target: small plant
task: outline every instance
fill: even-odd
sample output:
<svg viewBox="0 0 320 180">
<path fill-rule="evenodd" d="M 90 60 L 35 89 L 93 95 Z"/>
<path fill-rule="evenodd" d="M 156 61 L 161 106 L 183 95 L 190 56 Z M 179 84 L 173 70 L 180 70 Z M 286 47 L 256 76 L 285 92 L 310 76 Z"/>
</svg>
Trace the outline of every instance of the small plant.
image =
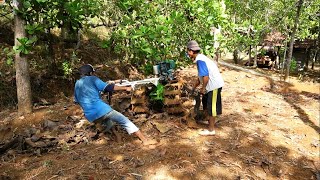
<svg viewBox="0 0 320 180">
<path fill-rule="evenodd" d="M 64 60 L 64 62 L 62 64 L 62 69 L 64 74 L 64 78 L 69 79 L 72 77 L 72 72 L 73 74 L 72 66 L 73 68 L 75 63 L 79 63 L 81 59 L 79 59 L 76 53 L 77 52 L 73 52 L 70 58 L 70 60 Z"/>
<path fill-rule="evenodd" d="M 261 55 L 265 56 L 267 52 L 265 49 L 262 49 L 260 52 Z"/>
<path fill-rule="evenodd" d="M 28 34 L 32 35 L 36 33 L 43 32 L 44 30 L 44 29 L 43 25 L 37 24 L 39 23 L 36 23 L 32 24 L 28 24 L 26 25 L 26 29 L 28 33 Z"/>
<path fill-rule="evenodd" d="M 9 49 L 10 48 L 4 48 L 3 53 L 4 51 L 4 55 L 5 53 L 7 57 L 6 62 L 6 64 L 10 66 L 13 65 L 14 53 L 14 51 Z"/>
<path fill-rule="evenodd" d="M 158 84 L 153 90 L 150 94 L 151 101 L 152 100 L 158 100 L 163 101 L 164 99 L 164 86 L 162 84 Z"/>
<path fill-rule="evenodd" d="M 43 166 L 46 167 L 51 167 L 53 164 L 52 160 L 46 160 L 45 162 L 44 160 Z"/>
<path fill-rule="evenodd" d="M 297 67 L 297 63 L 295 59 L 296 58 L 292 58 L 290 65 L 290 72 L 292 72 L 296 71 Z"/>
<path fill-rule="evenodd" d="M 70 146 L 66 143 L 64 143 L 61 148 L 62 148 L 63 151 L 69 151 L 70 150 Z"/>
<path fill-rule="evenodd" d="M 26 55 L 29 54 L 32 49 L 33 44 L 38 40 L 36 36 L 33 36 L 33 37 L 29 39 L 30 38 L 25 37 L 16 39 L 20 42 L 20 45 L 18 46 L 14 46 L 13 48 L 16 53 L 21 53 Z"/>
<path fill-rule="evenodd" d="M 64 61 L 62 64 L 62 68 L 64 73 L 64 77 L 66 78 L 70 77 L 72 73 L 72 69 L 70 63 L 68 61 Z"/>
</svg>

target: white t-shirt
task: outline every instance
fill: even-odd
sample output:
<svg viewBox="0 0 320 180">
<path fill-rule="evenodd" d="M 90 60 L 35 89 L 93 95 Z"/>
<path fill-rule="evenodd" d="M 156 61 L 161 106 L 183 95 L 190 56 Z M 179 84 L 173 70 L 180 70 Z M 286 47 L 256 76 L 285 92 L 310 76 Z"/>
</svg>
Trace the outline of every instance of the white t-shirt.
<svg viewBox="0 0 320 180">
<path fill-rule="evenodd" d="M 202 54 L 198 54 L 195 60 L 196 65 L 197 63 L 198 75 L 201 83 L 203 83 L 203 76 L 209 76 L 209 80 L 207 86 L 206 85 L 206 90 L 207 92 L 220 88 L 224 86 L 224 81 L 221 75 L 217 65 L 214 61 L 210 59 L 206 56 Z"/>
</svg>

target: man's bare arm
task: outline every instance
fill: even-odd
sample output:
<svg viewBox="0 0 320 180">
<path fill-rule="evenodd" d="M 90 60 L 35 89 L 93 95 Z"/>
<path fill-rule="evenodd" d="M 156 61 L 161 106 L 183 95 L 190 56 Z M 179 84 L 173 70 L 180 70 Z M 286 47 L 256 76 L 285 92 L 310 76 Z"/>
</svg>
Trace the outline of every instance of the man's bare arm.
<svg viewBox="0 0 320 180">
<path fill-rule="evenodd" d="M 200 81 L 198 77 L 196 81 L 193 85 L 193 90 L 197 89 L 195 88 L 198 87 L 200 85 Z"/>
<path fill-rule="evenodd" d="M 209 76 L 203 76 L 203 82 L 201 90 L 201 92 L 203 95 L 206 91 L 206 87 L 208 83 L 209 79 Z"/>
<path fill-rule="evenodd" d="M 130 86 L 119 86 L 115 85 L 114 87 L 114 91 L 123 90 L 127 91 L 131 91 L 132 89 L 132 87 Z"/>
</svg>

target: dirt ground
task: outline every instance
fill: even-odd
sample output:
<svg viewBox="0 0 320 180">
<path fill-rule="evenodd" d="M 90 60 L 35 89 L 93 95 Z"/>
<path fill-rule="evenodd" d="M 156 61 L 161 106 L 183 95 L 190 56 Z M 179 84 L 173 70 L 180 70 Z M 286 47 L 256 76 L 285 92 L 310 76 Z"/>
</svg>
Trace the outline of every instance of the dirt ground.
<svg viewBox="0 0 320 180">
<path fill-rule="evenodd" d="M 45 142 L 45 145 L 38 144 L 33 147 L 25 143 L 21 143 L 16 147 L 0 153 L 0 179 L 127 179 L 152 179 L 156 180 L 167 179 L 290 179 L 320 179 L 320 170 L 319 111 L 320 107 L 319 98 L 320 91 L 318 83 L 300 82 L 292 77 L 289 83 L 277 81 L 279 77 L 274 73 L 267 78 L 220 65 L 225 84 L 222 91 L 223 113 L 218 119 L 217 125 L 217 134 L 213 136 L 198 136 L 198 130 L 207 126 L 205 125 L 182 121 L 182 116 L 163 113 L 144 115 L 133 115 L 126 113 L 141 129 L 149 137 L 154 138 L 160 143 L 155 147 L 144 147 L 135 137 L 127 135 L 124 131 L 120 130 L 122 139 L 119 143 L 111 133 L 98 134 L 92 124 L 87 124 L 79 107 L 73 104 L 70 98 L 62 99 L 55 104 L 36 107 L 35 113 L 25 117 L 17 117 L 17 113 L 4 110 L 0 112 L 1 122 L 0 139 L 2 143 L 15 137 L 28 137 L 35 142 Z M 179 77 L 188 83 L 192 82 L 196 76 L 196 69 L 193 65 L 179 70 Z"/>
</svg>

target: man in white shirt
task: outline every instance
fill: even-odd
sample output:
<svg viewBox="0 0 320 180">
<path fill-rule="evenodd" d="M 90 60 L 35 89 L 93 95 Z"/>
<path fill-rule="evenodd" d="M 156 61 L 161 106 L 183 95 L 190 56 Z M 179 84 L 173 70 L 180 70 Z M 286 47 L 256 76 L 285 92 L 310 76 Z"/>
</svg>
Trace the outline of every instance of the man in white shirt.
<svg viewBox="0 0 320 180">
<path fill-rule="evenodd" d="M 202 101 L 204 110 L 207 111 L 209 118 L 209 125 L 208 129 L 200 132 L 201 135 L 215 135 L 215 127 L 214 127 L 216 119 L 218 115 L 222 114 L 221 91 L 223 86 L 224 86 L 224 82 L 222 77 L 219 71 L 217 64 L 206 56 L 200 53 L 201 49 L 196 41 L 192 40 L 187 45 L 187 52 L 188 56 L 192 59 L 195 64 L 196 62 L 198 73 L 198 78 L 193 86 L 193 90 L 201 84 L 202 86 L 200 92 L 203 96 Z"/>
</svg>

